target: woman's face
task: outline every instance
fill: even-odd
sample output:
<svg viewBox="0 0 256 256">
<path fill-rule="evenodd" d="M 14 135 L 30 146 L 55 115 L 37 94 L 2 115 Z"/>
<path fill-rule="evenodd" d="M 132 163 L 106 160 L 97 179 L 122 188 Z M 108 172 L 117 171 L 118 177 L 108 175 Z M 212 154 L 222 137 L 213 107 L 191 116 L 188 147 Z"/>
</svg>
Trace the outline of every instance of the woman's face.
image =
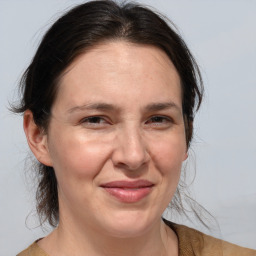
<svg viewBox="0 0 256 256">
<path fill-rule="evenodd" d="M 155 47 L 121 42 L 110 42 L 96 46 L 75 60 L 65 72 L 60 82 L 58 94 L 52 109 L 52 114 L 47 135 L 48 163 L 53 166 L 57 177 L 60 208 L 60 223 L 71 222 L 75 225 L 105 232 L 114 236 L 126 237 L 141 234 L 154 226 L 160 219 L 161 215 L 174 195 L 179 179 L 182 162 L 186 159 L 187 155 L 182 109 L 182 97 L 180 79 L 174 66 L 164 52 Z"/>
</svg>

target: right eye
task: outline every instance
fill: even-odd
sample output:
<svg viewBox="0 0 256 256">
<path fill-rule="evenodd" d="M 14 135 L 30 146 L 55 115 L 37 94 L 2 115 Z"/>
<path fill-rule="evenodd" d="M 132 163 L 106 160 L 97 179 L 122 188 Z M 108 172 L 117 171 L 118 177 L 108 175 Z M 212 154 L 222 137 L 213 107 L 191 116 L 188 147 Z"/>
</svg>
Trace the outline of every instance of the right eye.
<svg viewBox="0 0 256 256">
<path fill-rule="evenodd" d="M 86 127 L 91 128 L 100 128 L 106 125 L 109 125 L 109 122 L 104 118 L 100 116 L 91 116 L 89 117 L 84 118 L 80 121 L 80 125 L 81 124 Z"/>
</svg>

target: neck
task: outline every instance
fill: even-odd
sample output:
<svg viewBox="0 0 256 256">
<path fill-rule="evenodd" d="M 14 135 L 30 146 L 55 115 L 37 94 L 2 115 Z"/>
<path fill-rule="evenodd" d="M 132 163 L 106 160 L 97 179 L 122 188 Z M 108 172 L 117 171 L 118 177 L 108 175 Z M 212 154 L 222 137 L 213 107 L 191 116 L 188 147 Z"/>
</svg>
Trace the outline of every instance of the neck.
<svg viewBox="0 0 256 256">
<path fill-rule="evenodd" d="M 137 256 L 147 255 L 154 256 L 178 256 L 178 242 L 175 233 L 160 220 L 151 227 L 152 228 L 145 233 L 139 236 L 122 238 L 107 235 L 101 232 L 98 232 L 87 227 L 81 227 L 80 224 L 77 228 L 74 224 L 70 225 L 65 220 L 65 225 L 60 221 L 59 227 L 52 232 L 49 236 L 39 242 L 39 244 L 49 255 L 58 256 L 74 255 L 78 256 L 82 255 L 101 256 L 105 255 L 112 256 L 126 256 L 130 255 Z"/>
</svg>

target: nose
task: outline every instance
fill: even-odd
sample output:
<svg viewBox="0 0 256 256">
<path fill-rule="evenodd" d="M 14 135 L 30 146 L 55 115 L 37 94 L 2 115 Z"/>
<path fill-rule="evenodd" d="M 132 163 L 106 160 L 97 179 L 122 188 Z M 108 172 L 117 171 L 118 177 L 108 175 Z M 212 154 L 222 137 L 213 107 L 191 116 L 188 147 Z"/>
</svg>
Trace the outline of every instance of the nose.
<svg viewBox="0 0 256 256">
<path fill-rule="evenodd" d="M 139 128 L 131 128 L 131 127 L 125 131 L 124 130 L 120 131 L 117 137 L 115 148 L 112 157 L 112 159 L 114 166 L 122 168 L 129 170 L 137 170 L 148 162 L 150 158 L 145 141 L 143 139 L 139 130 Z"/>
</svg>

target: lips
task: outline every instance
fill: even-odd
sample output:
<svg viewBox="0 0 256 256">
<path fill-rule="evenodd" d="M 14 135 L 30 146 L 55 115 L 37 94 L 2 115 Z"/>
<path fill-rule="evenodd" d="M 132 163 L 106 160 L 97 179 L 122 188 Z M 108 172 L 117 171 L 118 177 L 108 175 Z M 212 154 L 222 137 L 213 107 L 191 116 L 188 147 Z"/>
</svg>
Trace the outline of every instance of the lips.
<svg viewBox="0 0 256 256">
<path fill-rule="evenodd" d="M 139 201 L 146 197 L 146 196 L 150 194 L 154 185 L 152 182 L 146 180 L 128 181 L 120 180 L 122 181 L 115 181 L 103 184 L 101 186 L 106 192 L 117 199 L 122 202 L 129 203 L 134 203 Z"/>
</svg>

